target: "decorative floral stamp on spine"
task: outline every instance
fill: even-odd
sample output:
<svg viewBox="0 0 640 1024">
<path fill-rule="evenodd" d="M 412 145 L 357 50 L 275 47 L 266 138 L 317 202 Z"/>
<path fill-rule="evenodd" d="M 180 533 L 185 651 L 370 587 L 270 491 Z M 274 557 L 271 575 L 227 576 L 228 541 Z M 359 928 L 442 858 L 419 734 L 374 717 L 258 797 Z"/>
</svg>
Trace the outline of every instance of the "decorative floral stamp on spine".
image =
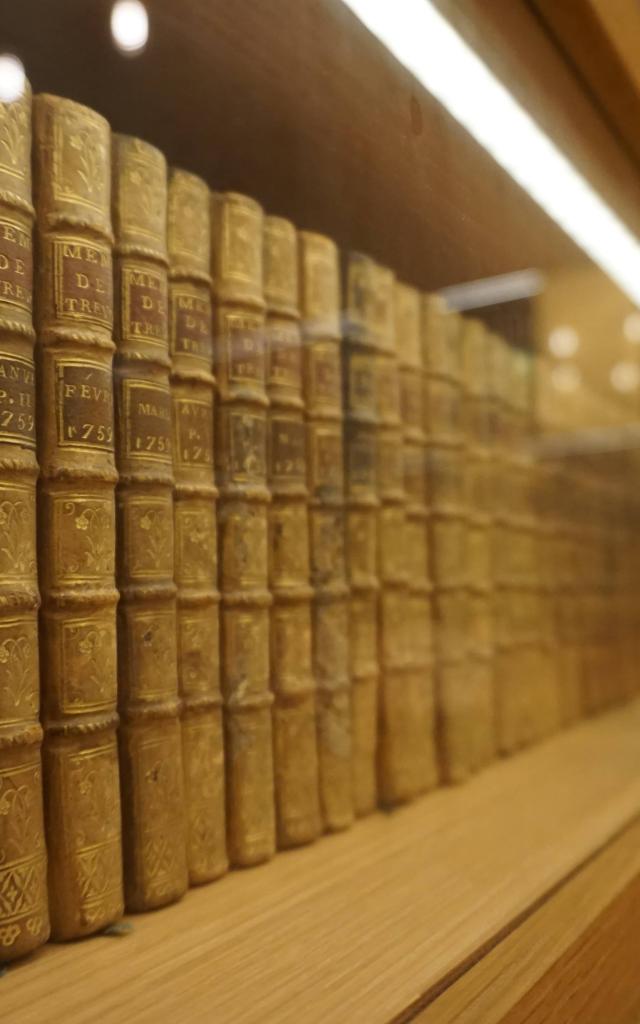
<svg viewBox="0 0 640 1024">
<path fill-rule="evenodd" d="M 212 194 L 211 205 L 213 295 L 215 309 L 214 354 L 218 394 L 217 413 L 216 474 L 220 493 L 218 518 L 219 574 L 221 597 L 221 682 L 224 708 L 227 835 L 230 863 L 245 866 L 265 861 L 274 854 L 276 839 L 270 686 L 269 639 L 271 597 L 268 588 L 268 556 L 267 413 L 262 244 L 263 213 L 253 199 L 234 193 Z"/>
<path fill-rule="evenodd" d="M 312 614 L 312 667 L 316 690 L 320 806 L 324 827 L 332 831 L 348 827 L 353 822 L 351 700 L 349 653 L 349 612 L 345 557 L 345 511 L 343 439 L 340 285 L 337 247 L 328 237 L 302 231 L 299 236 L 300 280 L 300 302 L 302 317 L 304 395 L 307 435 L 307 474 L 309 497 L 309 545 L 311 584 L 313 589 Z"/>
<path fill-rule="evenodd" d="M 175 580 L 177 587 L 178 680 L 182 706 L 181 727 L 187 833 L 187 860 L 191 885 L 202 883 L 222 875 L 227 869 L 225 826 L 224 750 L 219 668 L 219 593 L 217 587 L 216 489 L 214 463 L 214 393 L 210 258 L 209 189 L 201 179 L 180 169 L 170 172 L 168 191 L 169 302 L 172 414 L 175 487 L 174 516 L 175 538 Z"/>
<path fill-rule="evenodd" d="M 110 134 L 108 124 L 96 113 L 71 101 L 43 95 L 34 98 L 36 193 L 39 262 L 37 280 L 38 372 L 38 445 L 41 474 L 38 514 L 40 583 L 43 603 L 40 634 L 42 712 L 45 731 L 44 771 L 52 935 L 60 939 L 75 938 L 99 930 L 120 917 L 123 909 L 120 797 L 116 740 L 116 637 L 115 540 L 112 360 L 112 240 L 110 210 Z"/>
<path fill-rule="evenodd" d="M 33 266 L 32 251 L 33 209 L 31 203 L 31 92 L 28 85 L 20 98 L 10 103 L 0 103 L 0 964 L 32 951 L 49 937 L 49 926 L 43 810 L 41 751 L 42 732 L 39 722 L 38 608 L 39 600 L 36 560 L 36 493 L 34 333 L 32 315 Z"/>
<path fill-rule="evenodd" d="M 126 905 L 131 910 L 147 910 L 177 900 L 187 888 L 187 873 L 182 756 L 179 715 L 174 568 L 172 425 L 169 368 L 167 254 L 167 188 L 165 159 L 157 149 L 132 137 L 113 136 L 113 206 L 115 237 L 115 341 L 116 455 L 119 479 L 116 495 L 118 540 L 117 578 L 120 595 L 118 614 L 118 669 L 121 724 L 119 737 L 124 829 L 123 837 Z"/>
<path fill-rule="evenodd" d="M 378 604 L 380 587 L 378 573 L 378 478 L 375 308 L 376 266 L 372 260 L 360 254 L 351 254 L 348 261 L 347 276 L 347 317 L 344 356 L 346 531 L 346 557 L 349 588 L 349 645 L 352 692 L 352 747 L 354 812 L 359 816 L 372 812 L 377 804 L 377 750 L 378 728 L 379 640 Z"/>
<path fill-rule="evenodd" d="M 428 502 L 426 472 L 426 439 L 424 431 L 423 375 L 420 326 L 420 294 L 405 284 L 397 284 L 395 290 L 395 330 L 398 361 L 402 439 L 402 454 L 405 500 L 405 550 L 407 581 L 406 613 L 403 617 L 406 633 L 404 644 L 408 662 L 402 701 L 406 706 L 401 712 L 407 718 L 400 728 L 407 748 L 407 777 L 406 796 L 413 796 L 435 785 L 438 777 L 435 738 L 435 708 L 431 594 L 428 534 Z"/>
<path fill-rule="evenodd" d="M 269 583 L 273 599 L 270 635 L 271 689 L 274 697 L 273 714 L 275 791 L 278 843 L 282 848 L 312 841 L 320 832 L 320 819 L 314 685 L 311 662 L 311 590 L 309 580 L 309 533 L 306 444 L 302 390 L 302 357 L 298 287 L 297 235 L 293 225 L 280 217 L 265 217 L 263 234 L 264 292 L 266 303 L 266 338 L 267 392 L 270 401 L 268 427 L 268 481 L 272 499 L 269 509 Z"/>
</svg>

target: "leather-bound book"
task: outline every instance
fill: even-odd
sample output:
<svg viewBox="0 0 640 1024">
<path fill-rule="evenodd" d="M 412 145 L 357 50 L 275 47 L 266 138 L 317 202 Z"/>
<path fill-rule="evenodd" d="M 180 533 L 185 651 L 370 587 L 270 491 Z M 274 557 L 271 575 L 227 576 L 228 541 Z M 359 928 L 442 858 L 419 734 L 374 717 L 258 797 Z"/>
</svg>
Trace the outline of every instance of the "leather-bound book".
<svg viewBox="0 0 640 1024">
<path fill-rule="evenodd" d="M 113 350 L 112 234 L 110 208 L 110 135 L 108 123 L 95 112 L 68 100 L 42 94 L 34 99 L 35 183 L 38 253 L 36 308 L 38 339 L 38 449 L 41 474 L 38 515 L 38 556 L 42 611 L 40 621 L 41 700 L 45 738 L 43 752 L 51 925 L 54 938 L 69 939 L 95 932 L 119 918 L 123 909 L 120 793 L 116 736 L 117 679 L 115 559 L 115 480 L 112 366 Z"/>
<path fill-rule="evenodd" d="M 351 695 L 349 667 L 349 613 L 345 558 L 345 519 L 340 302 L 338 254 L 335 244 L 326 236 L 302 231 L 299 235 L 300 276 L 300 302 L 302 317 L 304 395 L 307 432 L 307 475 L 309 494 L 310 568 L 313 591 L 312 612 L 312 662 L 316 693 L 320 807 L 324 827 L 332 832 L 349 826 L 353 819 L 352 776 Z"/>
<path fill-rule="evenodd" d="M 175 486 L 174 516 L 175 580 L 177 587 L 177 638 L 179 691 L 182 702 L 181 736 L 184 779 L 188 871 L 191 885 L 206 882 L 224 873 L 227 867 L 225 824 L 224 749 L 219 671 L 219 608 L 216 513 L 217 491 L 215 484 L 213 431 L 214 419 L 214 394 L 210 259 L 209 191 L 203 180 L 179 169 L 170 171 L 168 190 L 169 307 L 173 450 Z"/>
<path fill-rule="evenodd" d="M 352 692 L 352 743 L 354 812 L 359 816 L 370 813 L 377 804 L 377 757 L 379 658 L 378 611 L 379 585 L 378 571 L 377 420 L 375 311 L 375 265 L 371 258 L 353 252 L 348 258 L 345 338 L 343 358 L 344 368 L 346 531 L 346 559 L 349 587 L 349 643 Z"/>
<path fill-rule="evenodd" d="M 407 663 L 404 688 L 394 696 L 397 702 L 406 704 L 403 741 L 407 745 L 411 775 L 410 796 L 435 786 L 438 776 L 436 744 L 431 592 L 428 540 L 428 498 L 425 460 L 426 440 L 424 429 L 423 378 L 420 321 L 420 293 L 415 289 L 398 282 L 395 289 L 395 331 L 398 359 L 402 432 L 402 454 L 405 500 L 404 547 L 407 587 L 403 615 Z"/>
<path fill-rule="evenodd" d="M 532 355 L 526 349 L 511 350 L 513 369 L 511 376 L 515 424 L 512 497 L 509 505 L 513 524 L 511 547 L 512 551 L 512 577 L 518 591 L 512 605 L 520 614 L 523 675 L 521 686 L 523 712 L 521 716 L 520 743 L 542 739 L 560 726 L 560 708 L 555 667 L 551 659 L 544 618 L 543 558 L 535 501 L 535 488 L 537 464 L 534 404 L 534 379 Z"/>
<path fill-rule="evenodd" d="M 582 595 L 581 603 L 583 623 L 583 697 L 587 714 L 593 714 L 603 710 L 611 701 L 614 686 L 607 678 L 608 673 L 603 650 L 607 628 L 606 624 L 608 612 L 601 560 L 602 530 L 602 497 L 598 471 L 586 455 L 579 458 L 580 475 L 579 504 L 581 523 L 581 549 L 579 553 L 578 569 Z"/>
<path fill-rule="evenodd" d="M 535 464 L 533 487 L 533 501 L 537 540 L 536 549 L 539 576 L 541 644 L 543 655 L 555 679 L 557 689 L 558 721 L 559 726 L 566 725 L 575 718 L 571 687 L 572 681 L 570 664 L 566 676 L 562 661 L 562 650 L 560 640 L 560 611 L 555 550 L 556 510 L 553 504 L 553 468 L 549 459 L 545 457 L 543 446 L 544 441 L 538 424 L 537 441 L 538 449 Z"/>
<path fill-rule="evenodd" d="M 264 293 L 266 305 L 266 370 L 267 392 L 270 401 L 268 423 L 268 483 L 272 500 L 269 509 L 269 583 L 272 596 L 270 639 L 271 685 L 273 696 L 273 739 L 276 815 L 278 846 L 287 848 L 314 840 L 320 832 L 320 817 L 314 685 L 311 658 L 311 602 L 306 440 L 303 401 L 302 357 L 299 302 L 297 235 L 293 224 L 283 218 L 269 216 L 264 218 Z"/>
<path fill-rule="evenodd" d="M 408 589 L 407 582 L 408 562 L 406 549 L 403 438 L 400 404 L 400 378 L 396 347 L 395 303 L 395 279 L 392 271 L 376 264 L 374 268 L 374 293 L 372 325 L 376 355 L 377 482 L 380 505 L 378 515 L 378 573 L 380 584 L 378 632 L 380 676 L 379 693 L 378 777 L 379 800 L 383 805 L 390 806 L 407 800 L 418 791 L 414 773 L 417 744 L 412 734 L 416 713 L 411 687 L 412 677 L 406 626 Z"/>
<path fill-rule="evenodd" d="M 510 344 L 505 347 L 506 357 L 505 372 L 502 381 L 503 422 L 506 428 L 505 437 L 504 490 L 502 498 L 505 541 L 503 551 L 505 558 L 504 584 L 506 601 L 504 611 L 512 641 L 515 660 L 511 682 L 511 721 L 514 747 L 525 746 L 535 739 L 537 727 L 534 689 L 542 685 L 538 678 L 537 654 L 537 625 L 535 619 L 535 586 L 533 580 L 535 568 L 532 564 L 532 533 L 527 500 L 527 486 L 530 461 L 528 427 L 519 372 L 519 351 Z"/>
<path fill-rule="evenodd" d="M 584 673 L 582 615 L 582 598 L 578 570 L 582 557 L 578 510 L 580 504 L 576 500 L 579 484 L 575 466 L 571 458 L 561 457 L 554 462 L 554 487 L 553 506 L 556 511 L 555 548 L 555 560 L 559 598 L 559 641 L 562 653 L 561 668 L 569 711 L 567 721 L 573 721 L 583 716 L 586 709 L 583 688 Z"/>
<path fill-rule="evenodd" d="M 617 471 L 612 482 L 615 506 L 615 515 L 612 525 L 612 570 L 615 582 L 615 596 L 620 673 L 624 693 L 627 699 L 633 699 L 637 690 L 637 684 L 633 640 L 633 560 L 634 539 L 630 530 L 629 483 L 627 470 L 618 463 Z"/>
<path fill-rule="evenodd" d="M 215 309 L 214 352 L 218 393 L 216 457 L 217 479 L 220 492 L 218 519 L 219 545 L 219 582 L 221 593 L 221 682 L 224 708 L 227 833 L 230 860 L 233 865 L 246 866 L 266 860 L 274 854 L 276 841 L 272 739 L 269 641 L 271 597 L 268 588 L 268 508 L 270 496 L 267 486 L 267 410 L 262 248 L 263 212 L 253 199 L 234 193 L 212 195 L 212 272 Z"/>
<path fill-rule="evenodd" d="M 448 312 L 439 296 L 427 295 L 423 298 L 422 335 L 425 391 L 424 410 L 427 445 L 427 482 L 430 505 L 429 515 L 431 571 L 434 588 L 434 643 L 436 655 L 437 711 L 439 751 L 442 775 L 447 782 L 459 782 L 468 776 L 475 766 L 473 701 L 467 673 L 468 613 L 466 562 L 465 461 L 465 441 L 463 411 L 461 317 Z"/>
<path fill-rule="evenodd" d="M 512 753 L 518 746 L 520 706 L 522 701 L 522 659 L 513 604 L 514 586 L 511 549 L 513 524 L 511 515 L 512 485 L 511 476 L 513 449 L 512 366 L 509 347 L 500 335 L 490 331 L 489 339 L 490 446 L 492 469 L 491 508 L 491 561 L 494 639 L 494 674 L 496 693 L 496 722 L 498 749 L 503 754 Z"/>
<path fill-rule="evenodd" d="M 174 578 L 173 477 L 169 368 L 166 217 L 167 206 L 166 163 L 161 153 L 149 144 L 128 136 L 113 135 L 113 207 L 115 238 L 115 338 L 114 383 L 116 406 L 117 509 L 118 546 L 117 577 L 120 599 L 118 614 L 118 657 L 124 866 L 126 903 L 129 910 L 140 911 L 164 905 L 182 896 L 187 886 L 184 798 L 177 671 L 176 624 L 176 589 Z"/>
<path fill-rule="evenodd" d="M 0 963 L 26 954 L 48 939 L 49 928 L 43 812 L 41 750 L 42 732 L 39 721 L 38 622 L 39 599 L 36 556 L 36 494 L 34 330 L 32 316 L 33 283 L 31 165 L 31 91 L 27 84 L 20 99 L 0 104 L 0 137 L 5 141 L 0 150 L 0 809 Z"/>
<path fill-rule="evenodd" d="M 467 513 L 466 546 L 468 601 L 469 656 L 467 674 L 474 707 L 473 741 L 475 766 L 480 767 L 492 760 L 496 753 L 493 647 L 493 613 L 491 559 L 490 455 L 489 446 L 490 419 L 488 338 L 486 329 L 480 321 L 470 318 L 463 320 L 463 358 L 465 398 L 465 423 L 467 444 L 466 475 L 467 492 L 465 502 Z"/>
</svg>

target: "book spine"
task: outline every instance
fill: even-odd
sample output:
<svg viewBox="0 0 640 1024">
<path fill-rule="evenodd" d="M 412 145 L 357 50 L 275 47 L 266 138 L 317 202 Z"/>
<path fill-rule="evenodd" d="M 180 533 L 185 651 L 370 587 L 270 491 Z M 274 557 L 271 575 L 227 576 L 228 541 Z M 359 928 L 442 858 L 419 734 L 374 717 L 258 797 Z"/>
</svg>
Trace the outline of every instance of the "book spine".
<svg viewBox="0 0 640 1024">
<path fill-rule="evenodd" d="M 496 753 L 492 612 L 490 476 L 489 430 L 490 424 L 488 347 L 486 330 L 480 321 L 467 318 L 464 322 L 462 341 L 465 399 L 466 469 L 466 492 L 465 505 L 467 510 L 466 553 L 468 591 L 468 662 L 467 673 L 474 703 L 473 762 L 477 769 L 492 760 Z"/>
<path fill-rule="evenodd" d="M 298 283 L 297 235 L 293 225 L 280 217 L 264 218 L 264 292 L 266 303 L 266 376 L 269 401 L 268 436 L 268 483 L 272 499 L 269 509 L 269 584 L 273 599 L 270 636 L 275 788 L 278 843 L 283 848 L 314 840 L 320 832 L 320 818 L 314 688 L 311 661 L 311 604 L 307 470 L 304 412 L 302 393 L 302 359 Z"/>
<path fill-rule="evenodd" d="M 461 338 L 460 317 L 448 313 L 439 297 L 426 295 L 423 304 L 423 359 L 425 370 L 425 431 L 427 439 L 427 483 L 430 500 L 430 541 L 431 571 L 434 584 L 434 628 L 438 701 L 437 715 L 440 765 L 442 776 L 449 782 L 461 782 L 474 768 L 474 734 L 473 701 L 467 673 L 468 612 L 466 566 L 465 460 L 461 374 Z"/>
<path fill-rule="evenodd" d="M 521 590 L 524 607 L 522 642 L 527 670 L 524 682 L 526 711 L 523 726 L 523 743 L 530 739 L 537 741 L 558 729 L 560 722 L 560 707 L 558 685 L 545 620 L 545 592 L 541 537 L 535 502 L 537 464 L 534 407 L 534 380 L 532 354 L 524 349 L 513 349 L 512 354 L 514 387 L 512 391 L 516 418 L 516 431 L 514 469 L 515 488 L 512 509 L 515 514 L 513 575 Z"/>
<path fill-rule="evenodd" d="M 32 315 L 33 270 L 32 239 L 34 213 L 31 200 L 31 92 L 28 84 L 19 100 L 0 104 L 0 136 L 4 141 L 0 156 L 0 852 L 0 963 L 28 953 L 48 939 L 49 927 L 43 811 L 41 750 L 42 732 L 39 722 L 38 610 L 39 600 L 36 553 L 36 497 L 34 329 Z"/>
<path fill-rule="evenodd" d="M 557 566 L 555 558 L 557 519 L 557 510 L 554 504 L 554 468 L 542 450 L 537 460 L 535 483 L 535 502 L 538 536 L 538 548 L 537 553 L 540 563 L 540 572 L 542 599 L 542 617 L 545 641 L 548 646 L 553 671 L 557 681 L 559 725 L 564 726 L 575 719 L 571 666 L 569 662 L 565 663 L 560 634 L 560 605 Z M 543 437 L 539 435 L 539 441 L 544 441 Z"/>
<path fill-rule="evenodd" d="M 619 652 L 621 684 L 625 698 L 629 700 L 633 699 L 636 690 L 631 621 L 633 578 L 631 572 L 633 557 L 634 542 L 629 530 L 627 481 L 620 466 L 612 484 L 615 509 L 615 519 L 612 525 L 612 558 L 611 569 L 615 582 L 615 598 L 617 627 L 616 632 Z"/>
<path fill-rule="evenodd" d="M 583 687 L 582 631 L 579 582 L 576 567 L 580 561 L 578 521 L 573 508 L 574 495 L 578 488 L 574 465 L 563 457 L 554 466 L 554 505 L 556 509 L 555 558 L 559 605 L 559 638 L 562 655 L 562 667 L 566 705 L 569 709 L 569 720 L 578 719 L 586 712 Z"/>
<path fill-rule="evenodd" d="M 492 464 L 492 530 L 491 551 L 496 701 L 496 722 L 498 749 L 503 755 L 513 752 L 518 746 L 518 723 L 523 668 L 515 612 L 512 606 L 514 587 L 511 568 L 511 481 L 510 477 L 512 452 L 511 363 L 508 345 L 499 335 L 492 332 L 490 336 L 489 366 L 491 460 Z"/>
<path fill-rule="evenodd" d="M 345 515 L 340 304 L 340 286 L 337 248 L 328 237 L 302 231 L 299 236 L 300 274 L 300 302 L 302 314 L 304 398 L 306 411 L 307 451 L 307 475 L 309 494 L 310 565 L 312 590 L 312 663 L 317 695 L 317 733 L 321 814 L 325 828 L 332 831 L 348 827 L 353 819 L 352 776 L 351 691 L 349 669 L 349 612 L 345 557 Z"/>
<path fill-rule="evenodd" d="M 219 559 L 221 602 L 221 679 L 225 727 L 227 831 L 230 861 L 239 867 L 267 860 L 275 852 L 275 818 L 270 679 L 270 653 L 269 634 L 271 597 L 268 587 L 268 508 L 270 496 L 267 486 L 267 413 L 262 244 L 263 216 L 260 206 L 251 199 L 235 193 L 213 194 L 211 207 L 213 288 L 215 311 L 215 352 L 218 394 L 216 462 L 219 491 Z"/>
<path fill-rule="evenodd" d="M 597 470 L 590 458 L 579 456 L 582 500 L 580 506 L 583 519 L 582 534 L 583 542 L 580 566 L 582 577 L 584 636 L 584 667 L 583 682 L 586 713 L 598 713 L 610 703 L 614 685 L 607 679 L 606 652 L 603 657 L 608 612 L 602 570 L 599 563 L 603 531 L 601 527 L 601 497 Z"/>
<path fill-rule="evenodd" d="M 373 811 L 377 803 L 377 760 L 379 664 L 378 601 L 380 588 L 377 563 L 378 545 L 377 440 L 376 348 L 373 327 L 375 307 L 375 264 L 366 255 L 350 254 L 347 273 L 347 317 L 344 360 L 346 534 L 346 556 L 349 587 L 349 634 L 350 674 L 352 685 L 352 742 L 354 811 L 358 817 Z"/>
<path fill-rule="evenodd" d="M 110 136 L 108 123 L 92 111 L 68 100 L 41 94 L 34 101 L 37 230 L 38 446 L 41 477 L 38 511 L 38 554 L 42 610 L 40 622 L 41 697 L 45 738 L 43 752 L 46 833 L 49 861 L 49 892 L 52 935 L 61 940 L 93 933 L 119 918 L 123 909 L 120 796 L 116 739 L 117 660 L 116 641 L 115 537 L 112 362 L 113 356 L 112 238 L 110 214 Z"/>
<path fill-rule="evenodd" d="M 206 882 L 224 873 L 227 867 L 225 827 L 224 748 L 219 670 L 219 593 L 217 587 L 217 537 L 214 456 L 214 392 L 210 260 L 209 190 L 204 181 L 182 170 L 171 171 L 168 188 L 169 311 L 171 360 L 172 430 L 175 483 L 174 522 L 177 613 L 178 682 L 183 711 L 181 725 L 189 879 L 191 884 Z"/>
<path fill-rule="evenodd" d="M 115 340 L 116 455 L 119 477 L 117 492 L 118 555 L 117 576 L 120 599 L 118 614 L 118 653 L 123 832 L 126 904 L 130 910 L 139 911 L 161 906 L 182 896 L 187 884 L 183 780 L 179 718 L 176 640 L 176 588 L 174 582 L 173 481 L 167 311 L 166 166 L 161 152 L 133 137 L 113 135 L 113 204 L 115 235 Z"/>
<path fill-rule="evenodd" d="M 380 802 L 387 807 L 403 802 L 420 792 L 416 776 L 417 742 L 413 731 L 416 721 L 415 694 L 411 692 L 412 675 L 406 631 L 408 601 L 404 479 L 403 432 L 400 414 L 400 383 L 396 344 L 395 305 L 395 281 L 391 271 L 377 265 L 374 269 L 374 291 L 375 299 L 373 325 L 376 350 L 375 369 L 377 432 L 377 488 L 380 505 L 378 513 L 378 575 L 380 583 L 378 632 L 380 676 L 379 693 L 378 780 Z"/>
<path fill-rule="evenodd" d="M 405 693 L 396 694 L 396 701 L 406 703 L 406 722 L 402 730 L 404 741 L 410 748 L 407 754 L 411 768 L 410 796 L 435 786 L 438 776 L 435 739 L 435 710 L 431 592 L 428 541 L 428 518 L 426 482 L 422 355 L 420 341 L 420 296 L 416 290 L 398 283 L 395 292 L 396 320 L 396 340 L 399 364 L 400 404 L 402 427 L 402 463 L 405 498 L 405 561 L 407 577 L 407 590 L 403 615 L 405 634 L 403 645 L 407 655 Z"/>
</svg>

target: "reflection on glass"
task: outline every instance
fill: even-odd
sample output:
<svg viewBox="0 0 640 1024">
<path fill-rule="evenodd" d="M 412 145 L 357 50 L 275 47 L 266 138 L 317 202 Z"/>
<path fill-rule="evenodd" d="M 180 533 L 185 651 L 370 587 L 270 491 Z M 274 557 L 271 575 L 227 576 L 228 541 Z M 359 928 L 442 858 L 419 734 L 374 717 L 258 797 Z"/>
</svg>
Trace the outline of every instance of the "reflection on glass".
<svg viewBox="0 0 640 1024">
<path fill-rule="evenodd" d="M 148 39 L 149 27 L 148 15 L 145 6 L 138 0 L 117 0 L 112 9 L 111 16 L 111 30 L 114 42 L 121 51 L 131 55 L 143 51 Z"/>
<path fill-rule="evenodd" d="M 25 70 L 23 64 L 17 56 L 9 53 L 5 53 L 0 56 L 0 101 L 6 103 L 12 102 L 20 98 L 24 92 L 25 84 Z"/>
</svg>

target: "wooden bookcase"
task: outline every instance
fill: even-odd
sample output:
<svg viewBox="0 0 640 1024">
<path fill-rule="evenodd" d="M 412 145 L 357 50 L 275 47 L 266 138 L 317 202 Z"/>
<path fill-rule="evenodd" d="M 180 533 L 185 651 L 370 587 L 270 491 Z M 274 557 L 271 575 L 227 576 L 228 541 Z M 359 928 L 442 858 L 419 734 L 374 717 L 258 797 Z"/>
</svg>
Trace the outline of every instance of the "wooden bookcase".
<svg viewBox="0 0 640 1024">
<path fill-rule="evenodd" d="M 109 1024 L 122 1021 L 182 1024 L 384 1024 L 391 1021 L 554 1024 L 632 1024 L 640 1012 L 640 984 L 635 957 L 640 935 L 640 702 L 581 724 L 508 760 L 499 761 L 460 788 L 438 790 L 405 809 L 360 821 L 355 828 L 188 894 L 181 904 L 131 919 L 132 931 L 63 946 L 47 946 L 0 977 L 0 1019 L 8 1024 Z M 151 40 L 145 57 L 128 61 L 112 50 L 108 33 L 109 0 L 22 0 L 3 13 L 3 48 L 21 54 L 34 89 L 70 96 L 105 114 L 115 130 L 138 135 L 161 147 L 170 162 L 203 175 L 212 187 L 247 191 L 271 212 L 292 218 L 300 228 L 329 233 L 341 247 L 361 249 L 396 269 L 401 278 L 426 290 L 528 267 L 585 266 L 585 257 L 458 126 L 388 56 L 337 0 L 235 0 L 231 17 L 229 0 L 153 0 Z M 640 178 L 626 146 L 612 134 L 541 24 L 526 0 L 438 2 L 493 65 L 636 232 L 640 232 Z"/>
</svg>

